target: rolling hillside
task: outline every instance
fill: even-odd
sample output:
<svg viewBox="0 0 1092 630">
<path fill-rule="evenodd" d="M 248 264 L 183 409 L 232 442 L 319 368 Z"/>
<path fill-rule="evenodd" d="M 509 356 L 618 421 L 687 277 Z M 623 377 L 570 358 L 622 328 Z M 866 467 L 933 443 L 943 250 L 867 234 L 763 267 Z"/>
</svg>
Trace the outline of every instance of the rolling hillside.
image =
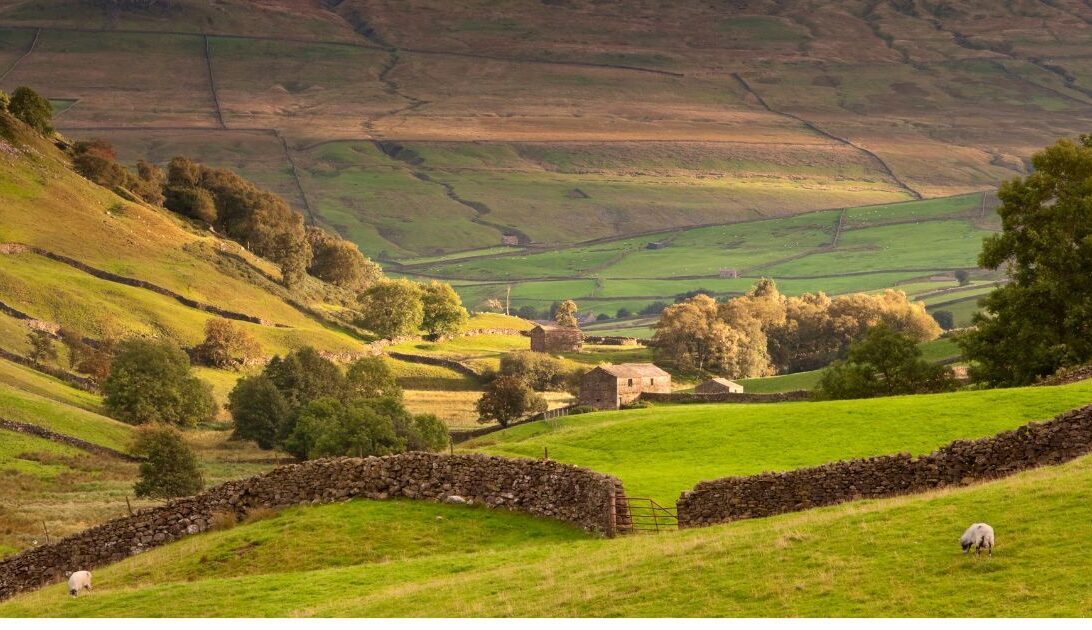
<svg viewBox="0 0 1092 630">
<path fill-rule="evenodd" d="M 464 250 L 495 249 L 507 233 L 525 244 L 565 245 L 656 230 L 796 215 L 802 212 L 905 201 L 993 189 L 999 181 L 1024 172 L 1031 151 L 1057 138 L 1086 131 L 1092 88 L 1085 44 L 1092 25 L 1092 8 L 1074 0 L 1008 3 L 968 0 L 941 3 L 808 0 L 739 2 L 731 4 L 514 0 L 463 3 L 371 0 L 273 2 L 177 0 L 148 9 L 103 11 L 80 0 L 50 2 L 0 1 L 0 88 L 33 84 L 55 101 L 58 127 L 70 135 L 107 137 L 127 160 L 188 154 L 214 165 L 231 167 L 290 198 L 312 221 L 336 228 L 373 256 L 401 262 Z"/>
</svg>

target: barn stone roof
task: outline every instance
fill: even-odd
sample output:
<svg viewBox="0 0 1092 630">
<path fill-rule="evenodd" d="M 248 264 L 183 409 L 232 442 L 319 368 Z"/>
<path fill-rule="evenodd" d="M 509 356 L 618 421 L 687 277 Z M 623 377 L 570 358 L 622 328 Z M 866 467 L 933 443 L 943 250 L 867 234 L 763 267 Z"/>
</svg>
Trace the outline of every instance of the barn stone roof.
<svg viewBox="0 0 1092 630">
<path fill-rule="evenodd" d="M 606 364 L 598 366 L 598 368 L 609 374 L 618 378 L 651 377 L 666 377 L 670 375 L 665 371 L 651 363 L 627 363 L 625 364 Z"/>
<path fill-rule="evenodd" d="M 546 323 L 538 323 L 532 328 L 539 328 L 545 331 L 570 331 L 579 330 L 578 328 L 561 326 L 556 324 Z"/>
<path fill-rule="evenodd" d="M 735 386 L 742 387 L 737 383 L 725 378 L 720 377 L 716 377 L 708 380 L 706 383 L 714 383 L 726 386 Z"/>
</svg>

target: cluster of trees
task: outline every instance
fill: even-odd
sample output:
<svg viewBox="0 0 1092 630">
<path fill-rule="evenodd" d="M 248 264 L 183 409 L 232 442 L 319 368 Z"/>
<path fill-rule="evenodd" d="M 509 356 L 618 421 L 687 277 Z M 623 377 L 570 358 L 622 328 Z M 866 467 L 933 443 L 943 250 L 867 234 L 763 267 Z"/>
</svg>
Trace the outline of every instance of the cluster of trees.
<svg viewBox="0 0 1092 630">
<path fill-rule="evenodd" d="M 132 193 L 153 204 L 162 204 L 170 210 L 208 224 L 256 253 L 280 265 L 284 284 L 291 289 L 307 274 L 351 292 L 357 296 L 358 323 L 384 338 L 414 334 L 421 330 L 434 337 L 454 334 L 465 324 L 469 316 L 458 295 L 449 285 L 437 282 L 419 284 L 405 280 L 384 280 L 381 268 L 361 253 L 356 245 L 318 228 L 303 225 L 302 216 L 292 210 L 282 198 L 263 190 L 229 170 L 212 168 L 183 157 L 172 158 L 165 173 L 157 165 L 139 161 L 135 174 L 118 163 L 112 146 L 101 139 L 75 143 L 72 149 L 74 168 L 88 179 L 123 194 Z M 221 359 L 213 358 L 214 365 L 220 365 Z"/>
<path fill-rule="evenodd" d="M 945 366 L 933 364 L 922 358 L 922 350 L 910 335 L 893 331 L 883 323 L 870 328 L 863 338 L 851 344 L 845 359 L 834 361 L 824 373 L 813 394 L 816 399 L 843 399 L 950 391 L 956 388 L 956 382 L 950 369 Z"/>
<path fill-rule="evenodd" d="M 519 379 L 529 388 L 539 391 L 565 391 L 574 392 L 578 391 L 579 381 L 587 369 L 570 367 L 566 362 L 559 358 L 545 353 L 521 350 L 504 354 L 500 359 L 499 376 L 513 377 Z"/>
<path fill-rule="evenodd" d="M 228 407 L 233 417 L 236 437 L 254 441 L 262 449 L 280 449 L 302 459 L 344 455 L 351 456 L 381 455 L 411 450 L 440 450 L 449 442 L 446 427 L 433 415 L 412 415 L 404 407 L 401 392 L 389 367 L 380 357 L 363 358 L 351 364 L 346 372 L 311 348 L 306 347 L 282 357 L 275 357 L 259 375 L 241 379 L 229 395 Z"/>
<path fill-rule="evenodd" d="M 162 189 L 165 179 L 164 171 L 156 165 L 142 160 L 137 162 L 135 174 L 117 162 L 116 153 L 112 145 L 104 140 L 94 139 L 75 143 L 72 148 L 73 166 L 76 171 L 93 182 L 122 194 L 127 190 L 150 204 L 161 205 L 164 200 Z"/>
<path fill-rule="evenodd" d="M 993 291 L 979 303 L 984 309 L 973 318 L 973 328 L 958 338 L 965 357 L 971 361 L 971 378 L 995 386 L 1026 385 L 1061 368 L 1092 362 L 1092 205 L 1089 201 L 1089 182 L 1092 177 L 1092 136 L 1082 135 L 1077 142 L 1061 140 L 1032 157 L 1032 174 L 1003 183 L 999 191 L 1002 232 L 985 239 L 978 264 L 985 269 L 1006 268 L 1011 282 Z"/>
<path fill-rule="evenodd" d="M 413 334 L 420 330 L 434 338 L 456 333 L 465 325 L 470 316 L 463 306 L 459 296 L 450 285 L 434 281 L 426 284 L 420 284 L 401 279 L 380 281 L 360 295 L 358 323 L 381 337 L 390 339 L 400 336 Z"/>
<path fill-rule="evenodd" d="M 708 295 L 700 294 L 665 309 L 657 325 L 652 344 L 658 360 L 671 362 L 680 370 L 709 371 L 733 378 L 759 376 L 816 369 L 844 356 L 852 342 L 860 338 L 873 326 L 882 324 L 917 341 L 932 339 L 939 335 L 941 329 L 920 304 L 910 303 L 903 292 L 889 290 L 880 295 L 853 294 L 831 298 L 822 293 L 789 297 L 781 295 L 772 279 L 761 279 L 747 294 L 719 303 Z"/>
<path fill-rule="evenodd" d="M 294 287 L 304 278 L 313 256 L 301 215 L 293 211 L 282 198 L 259 188 L 230 170 L 207 167 L 184 157 L 174 157 L 168 165 L 163 193 L 165 198 L 164 205 L 169 209 L 212 226 L 257 254 L 273 261 L 281 268 L 283 283 L 289 287 Z"/>
<path fill-rule="evenodd" d="M 516 351 L 501 356 L 499 371 L 487 385 L 477 404 L 480 423 L 496 422 L 506 427 L 514 420 L 546 411 L 548 402 L 538 391 L 567 391 L 574 394 L 578 393 L 581 378 L 588 369 L 579 367 L 571 367 L 559 358 L 544 353 L 529 351 Z"/>
<path fill-rule="evenodd" d="M 45 136 L 50 136 L 55 132 L 52 126 L 53 108 L 51 103 L 31 88 L 24 86 L 19 86 L 10 96 L 0 89 L 0 111 L 6 111 L 39 133 Z"/>
</svg>

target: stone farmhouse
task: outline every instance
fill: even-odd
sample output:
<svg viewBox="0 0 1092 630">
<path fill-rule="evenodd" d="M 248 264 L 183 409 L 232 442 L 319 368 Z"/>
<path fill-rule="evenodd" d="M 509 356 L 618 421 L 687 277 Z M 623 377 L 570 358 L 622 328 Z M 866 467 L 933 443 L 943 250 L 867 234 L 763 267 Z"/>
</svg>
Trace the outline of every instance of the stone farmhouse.
<svg viewBox="0 0 1092 630">
<path fill-rule="evenodd" d="M 636 400 L 644 392 L 671 393 L 671 375 L 651 363 L 630 363 L 628 364 L 603 364 L 586 373 L 582 379 L 578 404 L 604 410 L 615 410 Z"/>
<path fill-rule="evenodd" d="M 711 394 L 740 393 L 744 393 L 744 387 L 736 382 L 723 378 L 718 377 L 706 381 L 695 387 L 695 394 Z"/>
<path fill-rule="evenodd" d="M 552 324 L 538 324 L 530 331 L 531 350 L 536 352 L 555 353 L 561 353 L 580 352 L 583 346 L 583 334 L 579 328 L 564 327 Z"/>
</svg>

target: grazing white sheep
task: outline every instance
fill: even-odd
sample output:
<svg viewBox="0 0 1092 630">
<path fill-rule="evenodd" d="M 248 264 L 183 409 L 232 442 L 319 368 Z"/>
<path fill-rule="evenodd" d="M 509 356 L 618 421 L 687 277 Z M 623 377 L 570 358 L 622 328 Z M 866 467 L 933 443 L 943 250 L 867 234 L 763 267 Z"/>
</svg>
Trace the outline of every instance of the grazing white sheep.
<svg viewBox="0 0 1092 630">
<path fill-rule="evenodd" d="M 445 503 L 463 505 L 469 503 L 464 497 L 457 495 L 450 495 L 444 498 Z"/>
<path fill-rule="evenodd" d="M 68 586 L 69 592 L 72 597 L 76 597 L 79 591 L 85 589 L 89 591 L 92 590 L 92 577 L 89 571 L 83 570 L 68 574 Z"/>
<path fill-rule="evenodd" d="M 970 551 L 971 547 L 975 547 L 976 551 L 976 555 L 980 555 L 981 550 L 984 546 L 988 551 L 989 556 L 992 557 L 992 549 L 995 543 L 995 536 L 994 529 L 989 525 L 985 523 L 974 523 L 966 530 L 960 539 L 960 544 L 965 554 Z"/>
</svg>

